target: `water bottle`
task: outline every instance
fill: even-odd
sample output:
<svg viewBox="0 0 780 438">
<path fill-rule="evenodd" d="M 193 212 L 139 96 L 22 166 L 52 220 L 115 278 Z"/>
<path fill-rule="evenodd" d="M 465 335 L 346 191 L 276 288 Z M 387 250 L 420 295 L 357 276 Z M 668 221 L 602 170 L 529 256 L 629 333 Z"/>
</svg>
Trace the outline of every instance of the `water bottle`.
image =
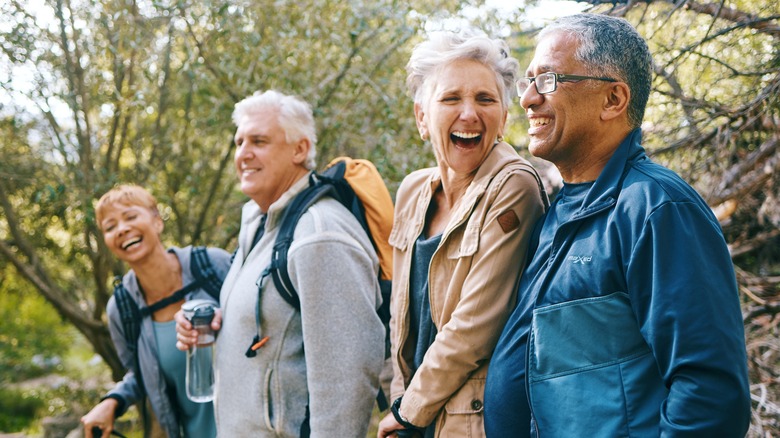
<svg viewBox="0 0 780 438">
<path fill-rule="evenodd" d="M 186 361 L 186 374 L 185 381 L 187 397 L 194 402 L 201 403 L 213 401 L 214 378 L 213 369 L 213 347 L 215 336 L 210 324 L 214 315 L 214 308 L 211 302 L 204 300 L 191 300 L 181 305 L 185 316 L 199 333 L 197 343 L 188 349 Z"/>
</svg>

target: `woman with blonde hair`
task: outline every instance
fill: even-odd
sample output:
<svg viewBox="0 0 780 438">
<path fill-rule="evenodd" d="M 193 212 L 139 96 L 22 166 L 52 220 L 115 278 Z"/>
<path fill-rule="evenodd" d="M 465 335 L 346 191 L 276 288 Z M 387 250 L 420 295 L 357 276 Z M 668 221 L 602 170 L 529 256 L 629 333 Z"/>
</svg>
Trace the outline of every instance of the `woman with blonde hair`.
<svg viewBox="0 0 780 438">
<path fill-rule="evenodd" d="M 103 234 L 105 244 L 116 257 L 131 267 L 114 289 L 122 288 L 139 309 L 148 309 L 150 315 L 141 319 L 137 343 L 130 339 L 125 331 L 115 293 L 108 302 L 107 309 L 110 333 L 120 358 L 127 371 L 123 379 L 88 413 L 81 419 L 87 438 L 92 438 L 92 429 L 101 428 L 101 436 L 109 436 L 114 427 L 114 420 L 134 404 L 142 404 L 147 397 L 157 420 L 168 437 L 197 437 L 210 438 L 216 436 L 212 402 L 196 403 L 188 400 L 184 386 L 185 374 L 185 353 L 175 348 L 176 338 L 174 315 L 185 301 L 196 299 L 208 300 L 218 307 L 218 301 L 207 290 L 218 291 L 230 265 L 230 255 L 222 249 L 214 248 L 173 247 L 166 249 L 161 239 L 164 224 L 158 210 L 156 199 L 146 190 L 136 185 L 119 185 L 103 195 L 98 202 L 95 211 L 97 223 Z"/>
</svg>

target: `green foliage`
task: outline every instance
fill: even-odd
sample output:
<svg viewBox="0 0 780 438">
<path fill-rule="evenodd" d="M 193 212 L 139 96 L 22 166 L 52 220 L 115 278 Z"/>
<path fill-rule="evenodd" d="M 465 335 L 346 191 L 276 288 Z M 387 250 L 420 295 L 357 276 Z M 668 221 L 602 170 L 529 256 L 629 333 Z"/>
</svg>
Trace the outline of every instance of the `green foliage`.
<svg viewBox="0 0 780 438">
<path fill-rule="evenodd" d="M 256 91 L 272 88 L 302 96 L 313 106 L 318 126 L 319 166 L 342 154 L 374 160 L 394 193 L 402 178 L 413 170 L 434 164 L 432 151 L 418 139 L 410 98 L 406 95 L 404 66 L 426 23 L 457 15 L 464 5 L 481 1 L 452 0 L 302 1 L 235 2 L 224 0 L 137 3 L 108 0 L 97 2 L 45 2 L 33 11 L 14 0 L 0 6 L 0 64 L 11 74 L 0 73 L 0 86 L 8 95 L 0 99 L 0 176 L 0 205 L 5 213 L 0 220 L 0 268 L 11 266 L 89 340 L 118 376 L 121 368 L 105 327 L 104 310 L 111 292 L 110 279 L 126 269 L 109 254 L 95 221 L 93 207 L 100 195 L 119 182 L 132 182 L 146 187 L 158 198 L 166 224 L 165 240 L 168 245 L 209 244 L 233 250 L 238 231 L 240 207 L 246 198 L 235 188 L 231 113 L 235 102 Z M 498 30 L 505 21 L 495 16 L 471 17 L 473 21 Z"/>
<path fill-rule="evenodd" d="M 0 345 L 4 346 L 0 351 L 0 383 L 14 382 L 51 372 L 59 367 L 72 342 L 72 336 L 66 325 L 53 309 L 51 305 L 12 275 L 8 275 L 3 283 L 6 291 L 0 301 Z M 11 282 L 16 283 L 16 287 L 7 283 Z"/>
<path fill-rule="evenodd" d="M 7 291 L 0 302 L 0 432 L 30 431 L 36 429 L 39 419 L 48 416 L 83 414 L 94 405 L 104 393 L 103 389 L 108 371 L 104 363 L 95 363 L 93 347 L 70 326 L 64 323 L 49 303 L 22 283 L 18 289 L 13 285 L 20 281 L 11 274 L 2 276 L 2 288 Z"/>
<path fill-rule="evenodd" d="M 0 387 L 0 431 L 7 432 L 16 432 L 30 427 L 44 409 L 46 405 L 45 400 L 41 399 L 37 394 L 31 394 L 27 392 L 13 389 L 9 389 Z"/>
</svg>

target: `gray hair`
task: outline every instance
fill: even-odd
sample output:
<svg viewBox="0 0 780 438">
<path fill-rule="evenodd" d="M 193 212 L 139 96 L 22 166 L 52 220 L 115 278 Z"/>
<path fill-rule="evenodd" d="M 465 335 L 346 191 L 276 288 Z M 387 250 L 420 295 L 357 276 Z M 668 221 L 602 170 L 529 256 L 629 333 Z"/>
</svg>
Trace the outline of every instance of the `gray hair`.
<svg viewBox="0 0 780 438">
<path fill-rule="evenodd" d="M 232 116 L 233 123 L 237 126 L 243 117 L 249 116 L 265 109 L 277 110 L 279 124 L 285 132 L 285 138 L 288 143 L 294 143 L 306 137 L 310 142 L 310 147 L 305 166 L 309 170 L 314 169 L 316 165 L 316 144 L 317 140 L 315 123 L 311 106 L 298 97 L 284 94 L 274 90 L 268 90 L 264 92 L 258 91 L 242 100 L 236 104 Z"/>
<path fill-rule="evenodd" d="M 653 60 L 647 44 L 634 27 L 626 19 L 597 14 L 583 13 L 559 18 L 544 28 L 539 35 L 540 40 L 554 33 L 562 33 L 572 36 L 579 44 L 574 58 L 585 65 L 588 75 L 601 76 L 609 76 L 624 82 L 629 86 L 631 97 L 628 108 L 628 119 L 632 129 L 640 126 L 644 115 L 651 88 Z"/>
<path fill-rule="evenodd" d="M 429 96 L 430 85 L 427 80 L 439 69 L 455 60 L 469 59 L 477 61 L 494 71 L 499 89 L 503 108 L 506 109 L 514 96 L 514 84 L 516 80 L 519 64 L 517 60 L 509 56 L 508 46 L 503 40 L 490 38 L 475 29 L 465 29 L 459 32 L 442 31 L 430 34 L 428 39 L 415 46 L 407 66 L 407 85 L 410 93 L 415 103 L 423 103 Z"/>
</svg>

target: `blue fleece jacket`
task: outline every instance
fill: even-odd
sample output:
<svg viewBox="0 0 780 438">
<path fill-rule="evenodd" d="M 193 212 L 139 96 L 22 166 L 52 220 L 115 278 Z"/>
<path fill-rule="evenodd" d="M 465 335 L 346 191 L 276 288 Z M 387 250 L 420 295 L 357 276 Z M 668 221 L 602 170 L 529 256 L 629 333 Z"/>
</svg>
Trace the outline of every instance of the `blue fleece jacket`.
<svg viewBox="0 0 780 438">
<path fill-rule="evenodd" d="M 649 160 L 640 144 L 642 134 L 637 128 L 622 142 L 596 181 L 582 196 L 582 203 L 560 223 L 555 219 L 555 205 L 537 229 L 540 244 L 520 281 L 517 306 L 500 337 L 488 375 L 485 400 L 486 429 L 489 437 L 521 437 L 535 434 L 542 437 L 699 436 L 741 437 L 746 433 L 751 415 L 744 333 L 734 269 L 720 226 L 704 200 L 675 173 Z"/>
</svg>

